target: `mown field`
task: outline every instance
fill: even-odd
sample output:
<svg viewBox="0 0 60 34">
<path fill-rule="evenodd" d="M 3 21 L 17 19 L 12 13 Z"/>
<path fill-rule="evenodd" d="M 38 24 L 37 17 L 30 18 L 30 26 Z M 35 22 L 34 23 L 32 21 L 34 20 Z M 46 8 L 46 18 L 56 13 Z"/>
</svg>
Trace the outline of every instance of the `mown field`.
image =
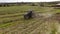
<svg viewBox="0 0 60 34">
<path fill-rule="evenodd" d="M 33 6 L 13 6 L 9 7 L 0 7 L 0 34 L 59 34 L 60 32 L 59 30 L 60 24 L 58 23 L 59 22 L 50 18 L 38 17 L 40 18 L 35 18 L 27 20 L 24 19 L 23 16 L 27 11 L 27 10 L 31 9 L 35 11 L 37 14 L 43 12 L 41 13 L 48 14 L 52 14 L 59 13 L 60 11 L 60 9 L 55 9 L 52 7 L 47 7 Z"/>
</svg>

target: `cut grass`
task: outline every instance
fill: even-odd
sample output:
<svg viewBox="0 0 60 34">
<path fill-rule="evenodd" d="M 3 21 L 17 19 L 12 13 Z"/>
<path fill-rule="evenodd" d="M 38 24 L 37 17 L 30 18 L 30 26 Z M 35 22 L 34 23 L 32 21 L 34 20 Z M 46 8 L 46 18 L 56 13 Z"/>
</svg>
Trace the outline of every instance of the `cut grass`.
<svg viewBox="0 0 60 34">
<path fill-rule="evenodd" d="M 43 6 L 42 8 L 39 6 L 13 6 L 11 7 L 0 7 L 0 15 L 10 14 L 19 13 L 23 13 L 30 9 L 34 10 L 35 11 L 46 12 L 44 11 L 50 8 L 46 7 L 44 8 Z"/>
<path fill-rule="evenodd" d="M 44 13 L 50 11 L 50 13 L 56 13 L 56 12 L 60 12 L 60 10 L 59 9 L 54 9 L 52 8 L 52 10 L 50 10 L 51 8 L 48 7 L 39 7 L 39 6 L 12 6 L 12 7 L 0 7 L 0 21 L 2 21 L 3 24 L 0 25 L 0 28 L 5 28 L 5 29 L 11 26 L 12 27 L 12 26 L 15 27 L 15 25 L 18 25 L 18 24 L 24 23 L 25 26 L 23 28 L 26 27 L 27 28 L 26 26 L 28 26 L 29 27 L 30 25 L 33 25 L 35 22 L 34 21 L 36 21 L 38 18 L 36 19 L 25 20 L 23 19 L 23 15 L 27 10 L 31 9 L 37 12 L 44 12 Z M 50 34 L 55 34 L 56 30 L 54 26 Z M 32 27 L 32 29 L 35 29 L 34 27 L 37 27 L 38 24 L 40 23 L 40 20 L 38 20 L 38 22 L 35 23 L 38 23 L 37 25 L 34 26 L 33 27 L 31 26 Z M 29 23 L 32 23 L 29 25 Z M 29 29 L 30 30 L 31 28 Z M 13 31 L 13 30 L 10 30 Z M 10 21 L 10 20 L 12 20 Z M 31 31 L 33 31 L 31 30 Z M 25 33 L 23 32 L 23 33 Z M 5 23 L 6 22 L 6 23 Z M 33 22 L 34 22 L 34 23 Z M 39 23 L 38 23 L 39 22 Z M 28 25 L 27 24 L 28 24 Z M 40 24 L 41 25 L 41 24 Z M 48 26 L 48 25 L 47 25 Z M 16 28 L 17 29 L 17 28 Z M 27 30 L 27 29 L 26 29 Z M 23 31 L 24 31 L 24 30 Z M 43 31 L 44 31 L 44 30 Z"/>
<path fill-rule="evenodd" d="M 4 28 L 11 26 L 13 26 L 15 24 L 16 25 L 18 23 L 25 23 L 25 24 L 29 23 L 29 22 L 34 20 L 35 19 L 25 20 L 24 19 L 20 17 L 20 20 L 9 22 L 4 23 L 6 24 L 2 24 L 1 23 L 0 28 L 6 27 Z M 16 20 L 15 18 L 14 20 Z M 18 19 L 19 19 L 19 18 L 18 17 Z"/>
</svg>

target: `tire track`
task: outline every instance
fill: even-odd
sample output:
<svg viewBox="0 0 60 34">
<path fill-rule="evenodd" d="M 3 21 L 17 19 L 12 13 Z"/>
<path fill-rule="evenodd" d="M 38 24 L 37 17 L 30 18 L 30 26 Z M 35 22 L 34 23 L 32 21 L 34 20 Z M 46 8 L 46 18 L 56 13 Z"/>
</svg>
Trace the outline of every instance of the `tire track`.
<svg viewBox="0 0 60 34">
<path fill-rule="evenodd" d="M 41 19 L 37 19 L 35 22 L 35 20 L 26 24 L 24 24 L 24 23 L 20 25 L 21 24 L 16 24 L 16 25 L 12 27 L 15 27 L 11 29 L 11 32 L 9 29 L 9 33 L 16 31 L 18 31 L 18 29 L 22 29 L 20 32 L 22 33 L 20 34 L 27 34 L 31 32 L 32 31 L 36 31 L 36 28 L 37 30 L 40 25 L 41 24 L 43 24 L 39 22 L 41 22 L 45 19 L 42 19 L 42 21 L 39 20 Z M 37 22 L 37 23 L 36 24 L 36 22 Z M 20 27 L 21 27 L 22 28 L 20 28 Z M 4 30 L 4 32 L 5 32 L 5 31 Z"/>
<path fill-rule="evenodd" d="M 37 23 L 35 22 L 35 24 L 31 26 L 30 28 L 28 28 L 27 29 L 21 32 L 21 34 L 29 34 L 30 32 L 36 29 L 37 27 L 39 27 L 40 24 L 42 24 L 42 22 L 44 22 L 44 19 L 42 19 L 41 21 L 38 20 Z M 41 22 L 41 23 L 40 23 Z"/>
<path fill-rule="evenodd" d="M 34 24 L 35 22 L 38 21 L 38 19 L 36 21 L 35 20 L 29 23 L 28 25 L 25 25 L 28 26 L 26 29 L 29 28 L 30 25 L 33 23 Z M 23 29 L 25 26 L 22 28 L 23 31 L 25 30 Z M 19 27 L 18 29 L 20 29 Z M 31 24 L 29 25 L 29 24 Z M 20 25 L 19 25 L 20 26 Z"/>
<path fill-rule="evenodd" d="M 32 25 L 28 28 L 27 28 L 20 33 L 22 34 L 27 34 L 32 31 L 40 25 L 39 22 L 40 23 L 39 19 L 38 21 L 36 21 L 33 25 Z M 37 24 L 36 22 L 37 22 L 38 22 Z"/>
<path fill-rule="evenodd" d="M 37 19 L 37 21 L 34 20 L 34 21 L 32 21 L 32 23 L 30 23 L 28 25 L 25 25 L 28 26 L 26 29 L 22 29 L 22 31 L 20 31 L 24 33 L 24 30 L 26 31 L 28 29 L 32 28 L 33 29 L 31 26 L 31 25 L 35 25 L 33 26 L 35 29 L 36 27 L 34 27 L 34 26 L 37 26 L 38 25 L 39 26 L 38 24 L 40 23 L 36 23 L 37 22 L 41 19 Z M 18 29 L 20 29 L 19 27 L 21 26 L 19 23 L 19 27 L 16 27 L 17 28 L 10 32 L 9 30 L 9 33 L 14 32 L 14 31 L 17 31 Z M 23 27 L 24 28 L 25 26 Z M 34 24 L 35 23 L 35 24 Z M 36 25 L 37 24 L 37 25 Z"/>
<path fill-rule="evenodd" d="M 24 24 L 19 25 L 21 24 L 17 24 L 18 27 L 15 26 L 15 28 L 14 28 L 8 32 L 12 31 L 11 32 L 15 30 L 16 29 L 17 31 L 17 27 L 18 28 L 24 25 Z M 25 27 L 20 28 L 23 29 Z M 32 21 L 33 22 L 36 20 Z M 30 24 L 29 22 L 28 24 Z M 14 26 L 13 26 L 13 27 L 14 27 Z"/>
<path fill-rule="evenodd" d="M 7 28 L 6 27 L 0 28 L 0 31 L 2 31 L 2 33 L 4 33 L 4 34 L 10 31 L 10 30 L 13 30 L 12 28 L 15 28 L 18 27 L 16 25 L 18 25 L 19 23 L 14 23 L 12 26 L 10 25 L 10 27 Z M 14 27 L 15 26 L 15 27 Z"/>
<path fill-rule="evenodd" d="M 40 33 L 41 25 L 46 21 L 42 20 L 40 24 L 37 28 L 30 32 L 30 34 L 38 34 L 39 33 L 40 34 L 39 31 Z"/>
<path fill-rule="evenodd" d="M 15 13 L 17 14 L 13 14 L 5 15 L 1 15 L 0 18 L 7 18 L 19 16 L 21 16 L 25 13 Z"/>
</svg>

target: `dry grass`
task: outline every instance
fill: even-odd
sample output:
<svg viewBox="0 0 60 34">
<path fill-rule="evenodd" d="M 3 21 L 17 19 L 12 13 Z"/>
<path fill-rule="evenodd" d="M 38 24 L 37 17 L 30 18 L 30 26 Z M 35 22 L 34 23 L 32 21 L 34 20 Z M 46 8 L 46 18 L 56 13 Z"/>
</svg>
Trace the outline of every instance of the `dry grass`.
<svg viewBox="0 0 60 34">
<path fill-rule="evenodd" d="M 39 6 L 37 7 L 37 6 L 13 6 L 13 7 L 0 7 L 1 10 L 0 10 L 0 22 L 1 24 L 0 24 L 0 34 L 56 34 L 56 33 L 59 34 L 60 32 L 58 32 L 58 29 L 59 27 L 58 26 L 60 26 L 59 24 L 58 21 L 54 20 L 54 19 L 52 19 L 52 16 L 50 17 L 44 18 L 49 15 L 48 14 L 51 14 L 54 15 L 55 13 L 58 13 L 56 12 L 57 10 L 50 7 L 50 8 L 49 7 L 39 7 Z M 43 15 L 44 17 L 34 18 L 29 20 L 25 20 L 23 19 L 23 15 L 25 13 L 24 11 L 25 11 L 31 8 L 32 9 L 38 13 L 42 12 L 43 14 L 45 14 L 45 16 Z M 5 9 L 5 8 L 7 8 Z M 7 10 L 7 9 L 9 9 Z M 47 10 L 47 9 L 49 9 Z M 1 12 L 1 11 L 3 11 Z M 16 9 L 15 9 L 16 8 Z M 55 10 L 56 10 L 56 11 Z M 58 12 L 59 12 L 59 11 Z"/>
</svg>

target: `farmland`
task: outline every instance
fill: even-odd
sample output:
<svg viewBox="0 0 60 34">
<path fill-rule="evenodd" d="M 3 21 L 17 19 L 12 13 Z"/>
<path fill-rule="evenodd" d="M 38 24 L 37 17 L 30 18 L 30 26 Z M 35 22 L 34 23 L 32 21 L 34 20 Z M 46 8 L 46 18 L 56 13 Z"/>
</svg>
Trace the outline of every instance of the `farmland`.
<svg viewBox="0 0 60 34">
<path fill-rule="evenodd" d="M 59 22 L 53 19 L 49 18 L 42 17 L 36 18 L 31 19 L 27 20 L 24 19 L 23 16 L 27 11 L 27 10 L 32 9 L 38 14 L 42 12 L 42 13 L 47 14 L 52 14 L 59 13 L 60 11 L 60 9 L 55 9 L 52 7 L 47 7 L 33 6 L 13 6 L 9 7 L 0 7 L 0 34 L 59 34 L 60 32 L 60 31 L 58 31 L 60 26 Z M 47 16 L 46 14 L 45 16 Z"/>
</svg>

